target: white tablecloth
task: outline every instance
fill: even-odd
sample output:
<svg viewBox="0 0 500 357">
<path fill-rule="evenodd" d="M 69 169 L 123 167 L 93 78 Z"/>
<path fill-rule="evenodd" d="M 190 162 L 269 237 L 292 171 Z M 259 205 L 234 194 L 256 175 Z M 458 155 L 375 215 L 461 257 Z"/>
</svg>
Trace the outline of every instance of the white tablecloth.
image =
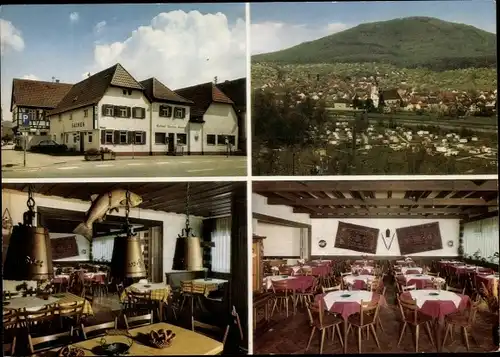
<svg viewBox="0 0 500 357">
<path fill-rule="evenodd" d="M 437 277 L 429 275 L 423 274 L 406 274 L 408 275 L 404 275 L 406 281 L 415 280 L 432 280 L 436 278 Z"/>
<path fill-rule="evenodd" d="M 344 276 L 343 279 L 347 284 L 352 285 L 357 280 L 363 281 L 366 283 L 370 282 L 368 281 L 373 281 L 376 277 L 372 275 L 360 275 L 356 276 L 352 275 L 346 275 L 348 276 Z"/>
<path fill-rule="evenodd" d="M 416 304 L 420 309 L 427 300 L 441 301 L 452 301 L 458 309 L 458 307 L 461 301 L 461 297 L 457 294 L 453 292 L 448 291 L 426 290 L 413 290 L 415 291 L 410 291 L 411 297 L 416 300 Z M 429 295 L 432 294 L 437 294 L 439 295 Z"/>
<path fill-rule="evenodd" d="M 285 277 L 287 278 L 280 276 L 268 276 L 263 279 L 264 283 L 265 283 L 266 289 L 270 289 L 272 286 L 272 282 L 275 281 L 280 281 L 284 280 L 297 279 L 294 277 Z"/>
<path fill-rule="evenodd" d="M 403 267 L 402 266 L 401 271 L 404 275 L 409 270 L 418 271 L 419 274 L 422 274 L 423 270 L 423 268 L 419 267 Z"/>
<path fill-rule="evenodd" d="M 4 309 L 16 309 L 26 308 L 27 311 L 37 311 L 43 308 L 47 305 L 57 303 L 60 299 L 49 296 L 48 301 L 41 298 L 33 296 L 28 296 L 26 297 L 16 297 L 6 301 L 10 303 L 6 306 L 4 306 Z"/>
<path fill-rule="evenodd" d="M 13 292 L 17 292 L 16 287 L 26 282 L 28 290 L 29 289 L 33 289 L 33 290 L 37 288 L 37 282 L 35 281 L 25 281 L 7 280 L 3 280 L 3 291 Z"/>
<path fill-rule="evenodd" d="M 365 270 L 371 272 L 373 271 L 374 267 L 372 266 L 355 266 L 350 269 L 354 272 L 355 271 L 360 271 Z"/>
<path fill-rule="evenodd" d="M 325 307 L 328 311 L 332 307 L 334 303 L 339 302 L 356 302 L 360 304 L 362 300 L 363 301 L 368 302 L 372 300 L 373 293 L 372 292 L 360 290 L 361 291 L 354 291 L 343 290 L 337 291 L 327 293 L 323 298 L 325 303 Z M 350 295 L 347 297 L 341 297 L 341 295 Z"/>
<path fill-rule="evenodd" d="M 492 280 L 494 279 L 499 280 L 500 277 L 497 275 L 489 275 L 484 277 L 487 279 L 491 279 Z"/>
</svg>

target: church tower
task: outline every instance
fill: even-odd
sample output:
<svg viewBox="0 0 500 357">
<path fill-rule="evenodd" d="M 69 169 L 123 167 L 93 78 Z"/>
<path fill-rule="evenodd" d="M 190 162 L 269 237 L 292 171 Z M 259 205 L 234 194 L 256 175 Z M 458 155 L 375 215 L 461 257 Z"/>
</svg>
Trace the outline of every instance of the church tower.
<svg viewBox="0 0 500 357">
<path fill-rule="evenodd" d="M 377 81 L 374 82 L 376 83 L 371 85 L 370 98 L 372 101 L 375 108 L 378 108 L 379 102 L 379 91 Z"/>
</svg>

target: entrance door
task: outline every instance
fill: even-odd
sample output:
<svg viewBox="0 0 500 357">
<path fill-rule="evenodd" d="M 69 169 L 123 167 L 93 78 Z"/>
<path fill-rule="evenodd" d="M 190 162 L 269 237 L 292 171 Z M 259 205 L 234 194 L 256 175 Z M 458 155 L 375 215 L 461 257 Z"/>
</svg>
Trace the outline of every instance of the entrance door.
<svg viewBox="0 0 500 357">
<path fill-rule="evenodd" d="M 85 151 L 85 136 L 83 132 L 81 132 L 80 135 L 80 152 L 84 153 L 83 152 Z"/>
<path fill-rule="evenodd" d="M 173 133 L 169 133 L 168 136 L 168 152 L 170 153 L 174 153 L 175 147 L 175 134 Z"/>
</svg>

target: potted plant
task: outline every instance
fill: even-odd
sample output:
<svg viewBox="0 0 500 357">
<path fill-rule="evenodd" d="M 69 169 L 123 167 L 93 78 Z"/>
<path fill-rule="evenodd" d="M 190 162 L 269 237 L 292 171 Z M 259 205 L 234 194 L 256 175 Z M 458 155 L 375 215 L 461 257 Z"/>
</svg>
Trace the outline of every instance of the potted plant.
<svg viewBox="0 0 500 357">
<path fill-rule="evenodd" d="M 88 161 L 100 161 L 102 158 L 101 152 L 98 150 L 93 148 L 88 150 L 87 150 L 84 155 L 85 160 Z"/>
<path fill-rule="evenodd" d="M 115 160 L 116 156 L 115 152 L 113 151 L 108 148 L 101 148 L 102 160 Z"/>
</svg>

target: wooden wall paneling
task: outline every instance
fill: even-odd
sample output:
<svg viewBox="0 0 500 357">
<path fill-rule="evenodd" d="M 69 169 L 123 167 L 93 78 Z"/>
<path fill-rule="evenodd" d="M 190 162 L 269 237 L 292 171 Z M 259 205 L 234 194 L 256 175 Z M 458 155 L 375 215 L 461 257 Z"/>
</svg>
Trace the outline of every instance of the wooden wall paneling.
<svg viewBox="0 0 500 357">
<path fill-rule="evenodd" d="M 334 246 L 337 248 L 347 249 L 364 253 L 376 254 L 379 231 L 379 229 L 357 225 L 343 222 L 339 222 Z"/>
<path fill-rule="evenodd" d="M 429 223 L 420 225 L 398 228 L 397 227 L 396 232 L 400 249 L 400 254 L 404 256 L 404 255 L 420 253 L 435 250 L 442 249 L 443 246 L 438 222 Z"/>
<path fill-rule="evenodd" d="M 262 292 L 262 284 L 264 276 L 264 260 L 263 262 L 264 254 L 264 248 L 263 241 L 266 237 L 261 236 L 253 235 L 252 254 L 253 259 L 252 263 L 253 279 L 252 285 L 254 293 Z"/>
</svg>

